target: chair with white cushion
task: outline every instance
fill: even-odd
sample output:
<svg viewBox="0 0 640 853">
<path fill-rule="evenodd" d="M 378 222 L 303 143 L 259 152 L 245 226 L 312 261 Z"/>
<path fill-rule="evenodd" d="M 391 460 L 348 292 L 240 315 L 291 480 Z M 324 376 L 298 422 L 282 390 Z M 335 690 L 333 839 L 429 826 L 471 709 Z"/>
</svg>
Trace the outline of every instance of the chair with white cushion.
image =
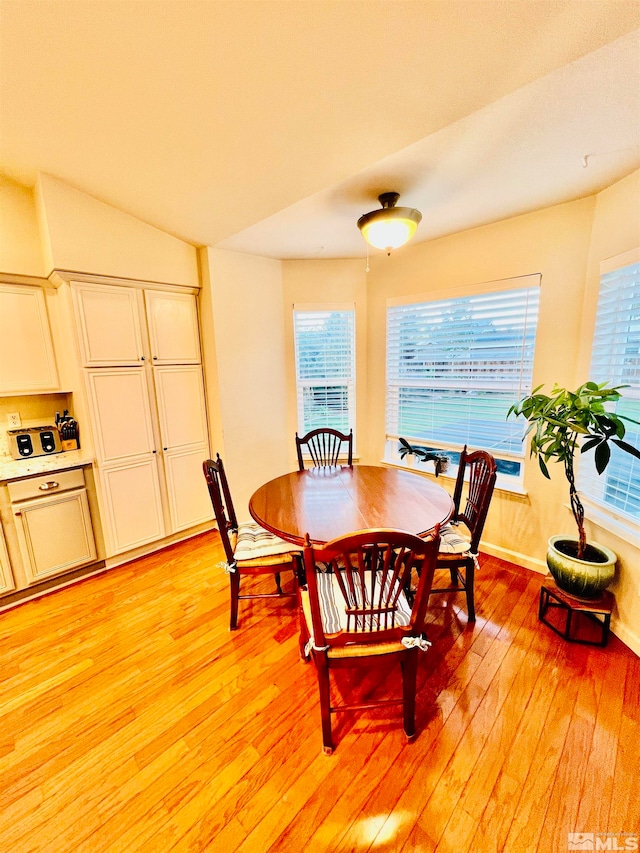
<svg viewBox="0 0 640 853">
<path fill-rule="evenodd" d="M 439 540 L 437 532 L 425 539 L 400 530 L 379 529 L 356 532 L 333 540 L 323 547 L 312 547 L 308 536 L 304 552 L 306 588 L 300 587 L 301 650 L 305 659 L 311 656 L 316 666 L 319 686 L 324 753 L 333 752 L 331 717 L 334 712 L 401 704 L 404 710 L 404 730 L 409 740 L 415 738 L 415 704 L 418 655 L 430 646 L 424 635 L 427 604 L 435 567 Z M 341 667 L 357 670 L 355 684 L 359 684 L 363 668 L 375 672 L 383 660 L 399 661 L 402 670 L 403 698 L 372 701 L 368 695 L 363 702 L 332 703 L 328 671 Z M 407 597 L 414 565 L 419 572 L 417 590 L 411 600 Z M 351 683 L 346 690 L 353 692 Z"/>
<path fill-rule="evenodd" d="M 202 464 L 226 558 L 225 567 L 230 579 L 231 601 L 230 630 L 237 629 L 239 599 L 285 597 L 296 596 L 295 592 L 283 593 L 280 580 L 280 571 L 292 570 L 297 578 L 301 570 L 301 551 L 291 544 L 270 533 L 253 521 L 238 523 L 231 496 L 222 460 L 218 453 L 215 460 L 208 459 Z M 255 575 L 270 574 L 274 575 L 277 591 L 273 593 L 252 593 L 240 594 L 240 580 L 242 575 Z"/>
<path fill-rule="evenodd" d="M 466 444 L 461 454 L 453 499 L 454 513 L 449 523 L 440 529 L 441 540 L 436 569 L 449 569 L 451 579 L 451 586 L 433 588 L 431 594 L 462 591 L 466 591 L 468 618 L 469 622 L 475 622 L 474 586 L 475 572 L 478 562 L 478 547 L 495 485 L 497 473 L 495 459 L 491 454 L 483 450 L 467 452 Z M 464 483 L 466 473 L 468 473 L 468 488 L 466 502 L 461 509 Z"/>
</svg>

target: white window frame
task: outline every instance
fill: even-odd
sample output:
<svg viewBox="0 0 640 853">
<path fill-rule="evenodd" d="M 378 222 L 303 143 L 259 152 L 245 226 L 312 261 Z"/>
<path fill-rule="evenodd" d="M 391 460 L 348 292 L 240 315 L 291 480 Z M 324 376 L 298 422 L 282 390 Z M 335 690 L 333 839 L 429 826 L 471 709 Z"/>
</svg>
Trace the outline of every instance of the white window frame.
<svg viewBox="0 0 640 853">
<path fill-rule="evenodd" d="M 623 540 L 640 548 L 640 522 L 629 515 L 605 501 L 605 490 L 607 486 L 607 469 L 599 476 L 593 467 L 593 454 L 587 454 L 579 459 L 577 485 L 587 518 L 600 527 L 613 533 Z M 601 293 L 599 289 L 588 379 L 598 382 L 606 381 L 615 385 L 628 384 L 628 380 L 615 374 L 615 368 L 605 376 L 602 372 L 602 359 L 597 357 L 595 348 L 598 332 L 598 316 L 601 306 Z M 602 261 L 600 265 L 600 282 L 605 275 L 640 263 L 640 248 Z M 624 389 L 623 394 L 628 400 L 630 393 L 633 399 L 640 399 L 640 385 L 634 386 L 630 389 Z M 613 447 L 611 453 L 621 453 L 630 466 L 637 463 L 634 458 Z M 634 425 L 626 425 L 629 430 Z M 594 365 L 594 357 L 598 361 Z"/>
<path fill-rule="evenodd" d="M 434 472 L 433 463 L 422 463 L 407 456 L 402 461 L 398 452 L 398 437 L 397 430 L 392 429 L 393 411 L 394 406 L 390 398 L 393 393 L 389 376 L 389 309 L 397 306 L 420 305 L 442 301 L 449 301 L 471 296 L 485 296 L 507 291 L 539 288 L 541 283 L 541 274 L 531 274 L 512 278 L 438 291 L 387 300 L 387 374 L 386 397 L 386 436 L 384 458 L 385 462 L 430 473 Z M 499 488 L 523 494 L 525 446 L 523 442 L 521 449 L 517 452 L 497 452 L 494 448 L 490 451 L 497 459 L 518 462 L 520 466 L 519 473 L 515 475 L 499 472 L 497 482 Z M 403 434 L 409 443 L 459 452 L 464 445 L 453 442 L 446 442 Z M 531 390 L 531 381 L 527 382 L 522 381 L 516 398 L 519 399 Z M 456 466 L 451 466 L 446 475 L 456 477 Z M 523 436 L 527 424 L 522 424 Z M 537 323 L 537 312 L 533 318 Z"/>
<path fill-rule="evenodd" d="M 347 427 L 334 427 L 345 433 L 353 429 L 355 451 L 356 417 L 356 314 L 354 301 L 345 303 L 294 303 L 293 308 L 293 331 L 295 354 L 296 399 L 298 431 L 300 437 L 315 427 L 305 428 L 304 405 L 304 389 L 321 384 L 339 386 L 344 386 L 347 393 Z M 349 313 L 351 317 L 348 361 L 344 366 L 344 370 L 332 375 L 329 371 L 313 378 L 300 378 L 297 315 L 319 315 L 332 313 Z M 317 424 L 322 425 L 332 426 L 332 424 Z"/>
</svg>

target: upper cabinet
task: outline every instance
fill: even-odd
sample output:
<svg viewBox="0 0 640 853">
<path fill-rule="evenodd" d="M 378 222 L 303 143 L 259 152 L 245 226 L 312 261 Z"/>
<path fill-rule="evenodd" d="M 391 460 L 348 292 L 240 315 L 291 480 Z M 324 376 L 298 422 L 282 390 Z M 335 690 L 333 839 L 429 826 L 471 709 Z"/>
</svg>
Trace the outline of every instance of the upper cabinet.
<svg viewBox="0 0 640 853">
<path fill-rule="evenodd" d="M 83 364 L 88 367 L 109 366 L 136 365 L 145 361 L 145 348 L 140 317 L 143 303 L 141 291 L 134 288 L 104 285 L 74 284 L 73 291 L 81 356 Z"/>
<path fill-rule="evenodd" d="M 200 362 L 200 353 L 197 309 L 195 295 L 155 290 L 145 290 L 145 300 L 149 331 L 151 356 L 154 365 L 169 364 L 195 364 Z"/>
<path fill-rule="evenodd" d="M 0 395 L 6 396 L 55 391 L 59 386 L 53 347 L 43 289 L 37 286 L 0 283 Z"/>
<path fill-rule="evenodd" d="M 148 361 L 154 365 L 169 364 L 199 364 L 200 353 L 196 299 L 194 295 L 167 291 L 95 284 L 73 283 L 73 291 L 82 362 L 85 367 L 108 367 L 137 365 Z"/>
</svg>

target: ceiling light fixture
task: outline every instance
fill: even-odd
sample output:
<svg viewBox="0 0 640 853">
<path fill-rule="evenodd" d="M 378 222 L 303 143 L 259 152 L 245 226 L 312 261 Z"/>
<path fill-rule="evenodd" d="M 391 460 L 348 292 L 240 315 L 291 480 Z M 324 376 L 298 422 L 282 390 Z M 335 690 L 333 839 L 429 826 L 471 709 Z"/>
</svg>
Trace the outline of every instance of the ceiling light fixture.
<svg viewBox="0 0 640 853">
<path fill-rule="evenodd" d="M 372 211 L 360 217 L 357 224 L 367 242 L 376 248 L 385 249 L 389 255 L 392 249 L 398 248 L 405 244 L 414 234 L 418 225 L 422 218 L 422 214 L 416 209 L 395 206 L 399 198 L 399 192 L 385 192 L 378 197 L 383 209 Z"/>
</svg>

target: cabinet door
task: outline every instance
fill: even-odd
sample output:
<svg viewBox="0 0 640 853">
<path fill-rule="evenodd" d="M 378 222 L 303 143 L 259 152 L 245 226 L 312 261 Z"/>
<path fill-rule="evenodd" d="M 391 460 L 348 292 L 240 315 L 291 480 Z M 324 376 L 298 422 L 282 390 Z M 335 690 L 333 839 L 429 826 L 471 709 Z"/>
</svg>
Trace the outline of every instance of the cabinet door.
<svg viewBox="0 0 640 853">
<path fill-rule="evenodd" d="M 145 360 L 142 331 L 140 319 L 141 293 L 137 289 L 125 287 L 74 283 L 72 289 L 82 361 L 85 366 L 111 366 L 139 364 Z"/>
<path fill-rule="evenodd" d="M 145 290 L 145 297 L 150 340 L 152 361 L 154 365 L 199 363 L 201 359 L 199 341 L 198 319 L 196 297 L 190 294 L 176 293 L 164 291 Z"/>
<path fill-rule="evenodd" d="M 161 538 L 165 535 L 157 464 L 155 456 L 148 459 L 135 461 L 124 465 L 99 469 L 99 479 L 103 501 L 102 505 L 107 543 L 107 556 L 111 556 L 143 545 Z"/>
<path fill-rule="evenodd" d="M 12 572 L 4 539 L 4 534 L 0 523 L 0 595 L 11 591 L 15 588 L 15 584 Z"/>
<path fill-rule="evenodd" d="M 153 369 L 163 450 L 207 443 L 207 423 L 205 410 L 202 371 L 200 366 L 166 366 Z"/>
<path fill-rule="evenodd" d="M 66 572 L 96 560 L 96 551 L 86 490 L 81 489 L 62 493 L 49 498 L 41 498 L 15 505 L 13 509 L 28 584 Z"/>
<path fill-rule="evenodd" d="M 208 456 L 208 447 L 203 445 L 196 448 L 169 452 L 164 454 L 165 467 L 172 531 L 176 532 L 213 519 L 212 506 L 202 469 L 202 463 Z"/>
<path fill-rule="evenodd" d="M 59 387 L 52 342 L 44 295 L 40 287 L 0 284 L 0 395 L 20 394 L 54 390 Z"/>
<path fill-rule="evenodd" d="M 144 368 L 86 370 L 86 377 L 96 454 L 100 463 L 122 462 L 133 457 L 147 455 L 155 451 L 146 373 Z"/>
</svg>

